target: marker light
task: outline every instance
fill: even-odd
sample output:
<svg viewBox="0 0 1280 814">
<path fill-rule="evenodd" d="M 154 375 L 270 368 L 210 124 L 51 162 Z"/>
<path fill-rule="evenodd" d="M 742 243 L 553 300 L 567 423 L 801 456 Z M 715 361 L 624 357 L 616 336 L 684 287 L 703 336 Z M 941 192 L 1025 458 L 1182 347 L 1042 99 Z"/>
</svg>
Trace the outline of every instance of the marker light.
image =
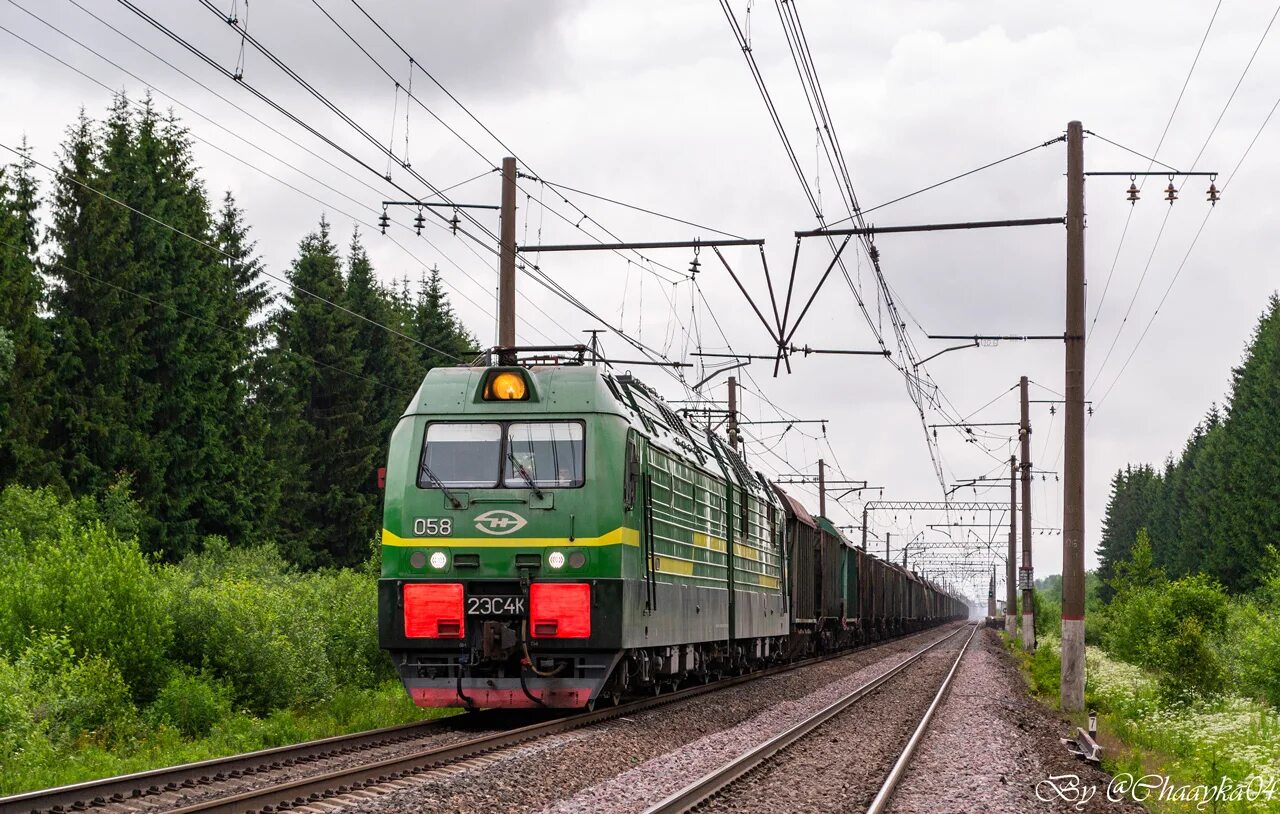
<svg viewBox="0 0 1280 814">
<path fill-rule="evenodd" d="M 553 569 L 560 569 L 565 565 L 566 559 L 564 554 L 559 551 L 552 551 L 548 556 L 547 563 Z"/>
<path fill-rule="evenodd" d="M 459 583 L 412 583 L 403 585 L 404 631 L 407 638 L 448 638 L 459 639 L 463 637 L 463 585 Z"/>
<path fill-rule="evenodd" d="M 437 551 L 431 554 L 430 559 L 431 566 L 436 569 L 444 569 L 447 563 L 447 557 L 445 553 L 441 551 Z"/>
<path fill-rule="evenodd" d="M 533 638 L 589 638 L 591 634 L 591 594 L 590 585 L 586 583 L 542 583 L 534 582 L 529 589 L 530 625 Z"/>
<path fill-rule="evenodd" d="M 484 400 L 526 400 L 528 396 L 528 390 L 526 381 L 520 373 L 511 371 L 498 371 L 491 373 L 485 385 L 483 396 Z"/>
</svg>

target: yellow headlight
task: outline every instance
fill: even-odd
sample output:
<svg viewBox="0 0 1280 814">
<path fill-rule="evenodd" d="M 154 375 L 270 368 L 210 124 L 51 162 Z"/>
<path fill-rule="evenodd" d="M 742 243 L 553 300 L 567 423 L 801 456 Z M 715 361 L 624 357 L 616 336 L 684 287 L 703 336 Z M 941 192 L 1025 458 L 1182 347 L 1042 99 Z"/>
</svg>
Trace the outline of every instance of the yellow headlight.
<svg viewBox="0 0 1280 814">
<path fill-rule="evenodd" d="M 527 385 L 522 375 L 514 372 L 504 371 L 492 375 L 487 383 L 485 397 L 491 400 L 524 400 L 527 395 Z"/>
</svg>

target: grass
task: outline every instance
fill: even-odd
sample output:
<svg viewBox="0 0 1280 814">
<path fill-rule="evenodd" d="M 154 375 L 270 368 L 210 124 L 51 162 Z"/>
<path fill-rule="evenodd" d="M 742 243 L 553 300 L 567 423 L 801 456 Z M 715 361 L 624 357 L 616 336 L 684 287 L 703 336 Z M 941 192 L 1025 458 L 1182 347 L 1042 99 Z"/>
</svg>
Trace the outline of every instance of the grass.
<svg viewBox="0 0 1280 814">
<path fill-rule="evenodd" d="M 1276 779 L 1274 799 L 1221 800 L 1200 806 L 1198 800 L 1148 799 L 1143 803 L 1156 814 L 1209 811 L 1218 814 L 1245 814 L 1280 810 L 1280 714 L 1268 704 L 1229 693 L 1175 700 L 1162 693 L 1155 675 L 1113 658 L 1098 647 L 1086 649 L 1086 706 L 1099 712 L 1099 735 L 1105 746 L 1104 767 L 1113 774 L 1129 773 L 1135 776 L 1166 775 L 1173 786 L 1216 786 L 1226 778 L 1233 784 L 1258 784 L 1259 789 Z M 1058 697 L 1059 644 L 1055 637 L 1042 636 L 1036 655 L 1023 654 L 1016 641 L 1008 640 L 1008 645 L 1021 664 L 1034 695 L 1056 708 Z M 1085 715 L 1076 716 L 1083 726 Z"/>
<path fill-rule="evenodd" d="M 208 759 L 455 714 L 457 709 L 421 709 L 414 706 L 399 683 L 390 681 L 374 689 L 341 689 L 331 698 L 306 709 L 283 709 L 260 718 L 247 712 L 234 712 L 218 721 L 204 738 L 187 738 L 171 726 L 140 727 L 131 737 L 104 744 L 91 733 L 82 734 L 74 743 L 55 747 L 45 739 L 32 739 L 0 766 L 0 794 L 11 794 Z"/>
</svg>

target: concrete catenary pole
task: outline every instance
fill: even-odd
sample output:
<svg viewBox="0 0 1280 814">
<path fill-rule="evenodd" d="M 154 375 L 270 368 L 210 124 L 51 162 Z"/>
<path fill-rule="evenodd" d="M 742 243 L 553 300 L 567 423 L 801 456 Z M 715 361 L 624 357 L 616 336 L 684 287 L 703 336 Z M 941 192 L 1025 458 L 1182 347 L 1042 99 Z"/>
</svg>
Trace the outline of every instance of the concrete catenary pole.
<svg viewBox="0 0 1280 814">
<path fill-rule="evenodd" d="M 996 615 L 996 586 L 997 582 L 996 575 L 996 568 L 993 564 L 989 586 L 988 605 L 988 610 L 987 614 L 988 618 L 994 619 Z"/>
<path fill-rule="evenodd" d="M 737 381 L 735 376 L 728 376 L 728 412 L 727 423 L 730 446 L 736 451 L 738 447 L 738 441 L 737 432 L 738 424 L 737 401 Z"/>
<path fill-rule="evenodd" d="M 516 160 L 512 157 L 505 157 L 502 162 L 502 178 L 500 244 L 498 320 L 498 340 L 500 363 L 514 364 L 514 352 L 509 351 L 516 346 L 515 298 L 516 294 L 516 209 L 517 184 Z"/>
<path fill-rule="evenodd" d="M 1085 192 L 1083 130 L 1081 122 L 1071 121 L 1067 133 L 1067 219 L 1066 274 L 1064 479 L 1062 636 L 1060 707 L 1066 711 L 1081 711 L 1084 706 L 1085 673 L 1084 642 L 1084 473 L 1085 280 Z"/>
<path fill-rule="evenodd" d="M 1017 634 L 1016 605 L 1017 601 L 1016 584 L 1017 555 L 1016 551 L 1017 539 L 1016 529 L 1017 523 L 1016 488 L 1017 461 L 1015 456 L 1009 458 L 1010 468 L 1010 505 L 1009 509 L 1010 519 L 1008 545 L 1006 563 L 1006 589 L 1005 632 L 1012 637 Z"/>
<path fill-rule="evenodd" d="M 861 548 L 864 552 L 867 550 L 868 530 L 868 510 L 865 503 L 862 514 L 861 544 Z"/>
<path fill-rule="evenodd" d="M 1020 393 L 1021 489 L 1022 535 L 1020 581 L 1022 585 L 1022 643 L 1025 650 L 1029 652 L 1035 649 L 1033 568 L 1032 563 L 1032 523 L 1031 498 L 1032 472 L 1029 409 L 1029 382 L 1025 375 L 1020 380 Z"/>
<path fill-rule="evenodd" d="M 822 459 L 818 459 L 818 486 L 819 508 L 819 515 L 826 518 L 826 499 L 825 476 L 825 461 Z"/>
</svg>

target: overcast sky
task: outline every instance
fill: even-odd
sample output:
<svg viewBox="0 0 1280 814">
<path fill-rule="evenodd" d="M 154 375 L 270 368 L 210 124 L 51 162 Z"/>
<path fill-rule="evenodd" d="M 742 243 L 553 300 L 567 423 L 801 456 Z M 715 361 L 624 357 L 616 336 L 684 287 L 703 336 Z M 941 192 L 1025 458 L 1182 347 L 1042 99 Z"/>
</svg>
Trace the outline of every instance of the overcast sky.
<svg viewBox="0 0 1280 814">
<path fill-rule="evenodd" d="M 430 74 L 520 158 L 526 173 L 739 235 L 762 238 L 779 297 L 793 257 L 793 231 L 817 226 L 721 9 L 714 2 L 420 2 L 368 0 L 364 5 Z M 797 4 L 858 197 L 865 208 L 1057 137 L 1069 120 L 1146 155 L 1155 151 L 1214 10 L 1214 3 L 803 2 Z M 116 89 L 138 98 L 148 86 L 189 125 L 210 192 L 233 191 L 246 211 L 269 270 L 283 275 L 303 235 L 325 214 L 343 244 L 358 222 L 382 278 L 388 283 L 438 264 L 461 317 L 485 345 L 493 343 L 494 254 L 434 224 L 420 238 L 402 224 L 384 238 L 373 227 L 381 201 L 405 196 L 380 178 L 388 160 L 251 47 L 246 48 L 243 79 L 376 169 L 373 173 L 273 110 L 115 2 L 72 0 L 1 0 L 0 144 L 30 140 L 38 160 L 54 164 L 63 134 L 81 106 L 100 118 Z M 1087 428 L 1087 565 L 1092 568 L 1110 477 L 1127 462 L 1162 462 L 1222 396 L 1276 280 L 1274 270 L 1280 127 L 1274 120 L 1260 137 L 1188 256 L 1206 214 L 1205 179 L 1190 179 L 1173 209 L 1161 199 L 1167 178 L 1152 178 L 1132 211 L 1125 199 L 1128 177 L 1088 181 L 1089 397 L 1099 409 Z M 759 425 L 747 447 L 749 460 L 767 473 L 815 475 L 817 458 L 884 489 L 884 499 L 940 499 L 921 420 L 896 369 L 874 356 L 795 358 L 792 375 L 773 378 L 771 364 L 756 361 L 745 372 L 744 414 L 752 420 L 829 418 L 825 442 L 818 425 Z M 952 345 L 924 334 L 1052 334 L 1064 331 L 1064 231 L 1054 227 L 879 237 L 882 265 L 921 358 Z M 686 276 L 692 250 L 648 253 L 673 271 L 610 254 L 544 255 L 539 266 L 601 318 L 673 358 L 700 364 L 691 351 L 767 353 L 770 338 L 713 254 L 700 253 L 699 297 Z M 410 61 L 346 0 L 239 0 L 252 35 L 375 136 L 405 158 L 406 97 L 319 9 L 323 8 L 407 87 Z M 1218 170 L 1221 188 L 1280 95 L 1280 33 L 1265 40 L 1215 131 L 1214 125 L 1276 11 L 1270 4 L 1223 3 L 1157 158 L 1181 169 Z M 926 411 L 927 423 L 1016 421 L 1018 376 L 1034 380 L 1033 398 L 1052 399 L 1064 386 L 1061 342 L 1004 343 L 945 354 L 925 366 L 948 412 Z M 1055 216 L 1065 212 L 1064 147 L 1058 144 L 874 213 L 877 225 Z M 582 242 L 609 232 L 631 241 L 707 239 L 715 233 L 573 194 L 569 204 L 537 181 L 522 181 L 517 229 L 521 243 Z M 818 156 L 816 136 L 774 3 L 732 2 L 804 171 L 831 221 L 844 217 L 835 178 Z M 499 163 L 505 149 L 415 67 L 412 91 L 456 136 L 416 104 L 410 111 L 406 159 L 438 189 L 484 174 Z M 875 349 L 874 335 L 839 272 L 829 279 L 794 340 L 818 348 Z M 520 340 L 530 344 L 577 342 L 600 323 L 524 276 L 520 282 Z M 229 70 L 235 70 L 241 38 L 196 0 L 140 0 L 139 6 Z M 994 427 L 975 444 L 953 429 L 938 431 L 946 481 L 1007 473 L 1008 428 Z M 882 512 L 872 516 L 877 537 L 943 541 L 940 514 Z M 1062 415 L 1033 404 L 1033 459 L 1037 468 L 1061 471 Z M 866 261 L 850 248 L 848 272 L 897 357 L 897 347 Z M 1085 160 L 1092 170 L 1146 170 L 1147 161 L 1090 137 Z M 769 300 L 757 251 L 734 248 L 724 253 L 763 309 Z M 824 243 L 804 241 L 798 265 L 796 297 L 808 295 L 831 256 Z M 1061 485 L 1049 474 L 1033 491 L 1034 524 L 1061 527 Z M 1037 576 L 1061 571 L 1061 537 L 1048 532 L 1034 538 Z M 448 194 L 457 202 L 497 204 L 499 179 L 490 173 Z M 672 399 L 688 398 L 678 380 L 653 368 L 635 369 Z M 972 530 L 1004 547 L 1005 532 L 986 528 L 987 513 L 963 513 Z M 856 523 L 862 506 L 850 495 L 829 510 L 837 522 Z M 392 180 L 421 197 L 428 189 L 402 167 L 392 167 Z M 638 352 L 613 335 L 605 347 L 616 358 L 637 358 Z M 114 67 L 23 11 L 22 6 L 115 63 Z M 1169 296 L 1122 376 L 1117 377 L 1167 290 Z M 15 33 L 94 78 L 88 79 L 11 36 Z M 1001 486 L 958 498 L 1007 500 Z M 986 578 L 969 577 L 970 592 L 985 594 Z M 703 393 L 723 399 L 724 375 Z M 483 211 L 477 217 L 496 232 L 497 218 Z"/>
</svg>

